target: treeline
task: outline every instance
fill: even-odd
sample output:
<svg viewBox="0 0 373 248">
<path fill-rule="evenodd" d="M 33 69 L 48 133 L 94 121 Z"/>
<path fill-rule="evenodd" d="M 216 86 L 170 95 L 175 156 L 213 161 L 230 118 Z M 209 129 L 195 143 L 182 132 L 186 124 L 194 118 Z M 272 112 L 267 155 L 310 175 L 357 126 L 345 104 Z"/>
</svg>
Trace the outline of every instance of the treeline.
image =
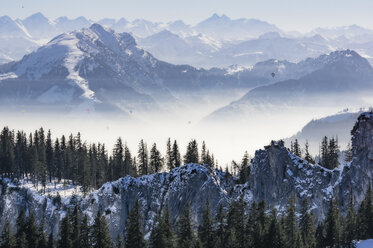
<svg viewBox="0 0 373 248">
<path fill-rule="evenodd" d="M 274 208 L 269 213 L 265 202 L 253 203 L 250 207 L 249 215 L 245 213 L 246 206 L 242 198 L 230 205 L 226 211 L 221 204 L 213 217 L 211 212 L 209 200 L 207 200 L 202 211 L 200 224 L 193 223 L 189 205 L 185 206 L 182 214 L 178 217 L 175 225 L 172 224 L 170 210 L 167 204 L 157 216 L 148 240 L 144 238 L 141 209 L 137 200 L 133 206 L 128 217 L 125 228 L 125 233 L 120 233 L 113 241 L 110 236 L 105 218 L 99 210 L 91 227 L 85 214 L 83 216 L 76 205 L 73 212 L 68 211 L 60 224 L 59 233 L 55 240 L 51 232 L 47 239 L 44 232 L 44 221 L 37 227 L 35 217 L 31 212 L 27 218 L 22 210 L 17 218 L 15 235 L 9 221 L 4 227 L 1 237 L 1 248 L 45 247 L 70 248 L 74 247 L 97 248 L 108 248 L 112 247 L 125 248 L 141 248 L 145 247 L 154 248 L 249 248 L 294 248 L 355 247 L 354 240 L 373 239 L 373 200 L 372 189 L 369 187 L 365 198 L 356 212 L 353 202 L 352 193 L 348 205 L 347 214 L 342 217 L 336 198 L 330 201 L 325 221 L 315 224 L 315 220 L 307 199 L 303 199 L 298 216 L 293 195 L 285 212 L 280 216 Z"/>
<path fill-rule="evenodd" d="M 338 143 L 338 139 L 333 137 L 331 138 L 324 136 L 321 142 L 319 147 L 320 153 L 318 159 L 318 163 L 322 166 L 328 169 L 333 169 L 339 166 L 339 156 L 340 152 Z M 306 142 L 303 150 L 301 147 L 297 139 L 295 141 L 291 141 L 290 151 L 295 155 L 304 159 L 310 163 L 314 164 L 316 159 L 311 156 L 309 152 L 309 145 L 307 141 Z M 353 154 L 352 153 L 352 148 L 350 143 L 348 143 L 347 148 L 344 152 L 345 157 L 344 158 L 346 162 L 351 162 Z"/>
<path fill-rule="evenodd" d="M 172 142 L 169 138 L 166 145 L 166 154 L 164 157 L 160 152 L 156 143 L 154 143 L 149 150 L 146 143 L 142 140 L 139 142 L 137 154 L 135 155 L 130 151 L 126 143 L 124 143 L 120 137 L 116 142 L 114 148 L 109 156 L 104 144 L 88 144 L 82 141 L 80 133 L 75 136 L 71 135 L 68 137 L 63 136 L 52 141 L 52 135 L 50 131 L 46 132 L 41 128 L 28 135 L 22 131 L 15 132 L 6 127 L 0 132 L 0 171 L 1 175 L 17 179 L 30 178 L 36 183 L 40 182 L 45 189 L 46 183 L 51 182 L 55 177 L 59 183 L 62 179 L 70 181 L 66 183 L 80 184 L 84 193 L 86 193 L 92 188 L 97 188 L 107 181 L 112 181 L 124 176 L 129 175 L 135 177 L 149 174 L 165 170 L 171 170 L 179 166 L 183 163 L 200 163 L 209 165 L 213 167 L 216 166 L 214 156 L 206 147 L 205 142 L 203 142 L 201 151 L 199 151 L 197 141 L 192 139 L 187 146 L 186 154 L 181 158 L 178 144 L 176 140 Z"/>
</svg>

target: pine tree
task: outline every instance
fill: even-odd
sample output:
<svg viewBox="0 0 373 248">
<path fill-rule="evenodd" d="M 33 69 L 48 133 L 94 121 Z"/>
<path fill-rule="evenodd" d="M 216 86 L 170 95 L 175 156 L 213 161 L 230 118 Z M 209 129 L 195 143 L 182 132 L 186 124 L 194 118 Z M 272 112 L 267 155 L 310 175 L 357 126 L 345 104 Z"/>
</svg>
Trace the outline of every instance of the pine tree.
<svg viewBox="0 0 373 248">
<path fill-rule="evenodd" d="M 41 248 L 48 248 L 48 245 L 44 230 L 45 230 L 45 222 L 43 218 L 39 226 L 38 235 L 38 246 L 36 247 Z"/>
<path fill-rule="evenodd" d="M 81 223 L 80 217 L 79 210 L 77 205 L 75 205 L 71 220 L 72 234 L 71 238 L 73 247 L 79 247 L 80 243 L 81 243 L 80 241 Z"/>
<path fill-rule="evenodd" d="M 154 143 L 150 151 L 150 160 L 149 164 L 151 169 L 151 172 L 155 172 L 156 173 L 160 171 L 162 169 L 163 165 L 163 159 L 160 152 L 157 148 L 156 143 Z"/>
<path fill-rule="evenodd" d="M 51 231 L 48 238 L 48 242 L 47 247 L 50 248 L 54 248 L 55 246 L 54 247 L 54 242 L 53 231 Z"/>
<path fill-rule="evenodd" d="M 57 243 L 57 248 L 71 248 L 73 247 L 72 242 L 72 230 L 70 220 L 69 212 L 68 210 L 65 216 L 62 220 L 60 226 L 60 230 L 59 239 Z"/>
<path fill-rule="evenodd" d="M 310 156 L 309 149 L 309 145 L 308 141 L 306 141 L 305 146 L 305 154 L 304 159 L 308 162 L 312 164 L 316 163 L 315 162 L 311 155 Z"/>
<path fill-rule="evenodd" d="M 127 145 L 128 144 L 125 144 L 124 149 L 124 161 L 125 175 L 137 176 L 134 174 L 133 173 L 133 168 L 132 156 L 130 151 Z"/>
<path fill-rule="evenodd" d="M 186 153 L 184 157 L 184 162 L 185 164 L 192 163 L 199 163 L 198 147 L 197 142 L 196 140 L 191 140 L 188 144 Z"/>
<path fill-rule="evenodd" d="M 245 151 L 243 158 L 241 163 L 239 177 L 240 175 L 239 182 L 243 184 L 249 180 L 250 171 L 249 156 L 247 151 Z"/>
<path fill-rule="evenodd" d="M 327 168 L 329 163 L 329 156 L 328 143 L 328 139 L 325 135 L 323 139 L 322 138 L 321 149 L 321 157 L 320 164 L 325 167 Z"/>
<path fill-rule="evenodd" d="M 340 242 L 340 219 L 339 212 L 336 205 L 336 200 L 332 199 L 331 199 L 329 203 L 328 211 L 327 216 L 325 222 L 325 228 L 326 232 L 325 239 L 325 245 L 332 247 L 338 246 Z"/>
<path fill-rule="evenodd" d="M 87 248 L 91 247 L 90 235 L 91 233 L 90 227 L 88 222 L 88 218 L 87 215 L 84 215 L 81 221 L 80 230 L 80 234 L 79 239 L 80 243 L 79 246 L 82 247 Z"/>
<path fill-rule="evenodd" d="M 51 135 L 51 131 L 49 129 L 48 131 L 46 141 L 46 146 L 45 150 L 46 156 L 46 162 L 48 173 L 49 178 L 49 182 L 53 181 L 52 180 L 52 176 L 55 174 L 54 161 L 54 153 L 52 143 Z"/>
<path fill-rule="evenodd" d="M 138 248 L 143 248 L 145 245 L 144 236 L 142 232 L 142 226 L 141 222 L 142 216 L 141 218 L 140 208 L 138 200 L 137 199 L 134 205 L 131 210 L 127 220 L 126 228 L 125 243 L 125 247 Z"/>
<path fill-rule="evenodd" d="M 213 248 L 214 246 L 214 241 L 213 224 L 211 216 L 210 204 L 208 198 L 207 200 L 204 209 L 203 208 L 202 219 L 201 224 L 198 231 L 198 236 L 201 244 L 201 248 Z"/>
<path fill-rule="evenodd" d="M 345 162 L 351 162 L 353 158 L 353 149 L 350 142 L 347 145 L 345 153 Z"/>
<path fill-rule="evenodd" d="M 194 247 L 195 243 L 195 239 L 192 227 L 190 215 L 190 208 L 189 204 L 185 204 L 184 211 L 180 217 L 179 215 L 179 219 L 177 224 L 178 228 L 177 237 L 177 244 L 178 248 L 189 248 Z"/>
<path fill-rule="evenodd" d="M 264 247 L 279 248 L 285 247 L 284 246 L 283 236 L 280 224 L 278 221 L 277 217 L 277 213 L 276 209 L 273 209 L 269 218 L 269 225 L 266 232 L 264 242 Z"/>
<path fill-rule="evenodd" d="M 181 156 L 180 154 L 178 145 L 176 140 L 175 140 L 172 147 L 172 158 L 173 168 L 175 168 L 181 166 Z"/>
<path fill-rule="evenodd" d="M 307 199 L 302 200 L 302 207 L 300 211 L 300 219 L 299 224 L 300 234 L 302 239 L 303 245 L 303 247 L 311 248 L 316 247 L 315 235 L 314 224 L 314 219 L 312 214 L 308 213 L 309 209 L 309 204 Z"/>
<path fill-rule="evenodd" d="M 202 164 L 206 164 L 209 165 L 208 162 L 207 152 L 206 147 L 205 141 L 203 141 L 201 151 L 201 162 Z"/>
<path fill-rule="evenodd" d="M 332 138 L 331 140 L 330 138 L 328 149 L 328 161 L 329 159 L 328 167 L 326 168 L 333 169 L 337 167 L 338 167 L 339 162 L 338 159 L 339 148 L 338 144 L 338 140 L 334 138 Z"/>
<path fill-rule="evenodd" d="M 353 241 L 356 237 L 356 228 L 357 230 L 356 221 L 356 215 L 354 207 L 354 201 L 352 188 L 350 189 L 349 202 L 347 212 L 344 225 L 343 236 L 344 243 L 343 245 L 350 248 L 354 247 Z"/>
<path fill-rule="evenodd" d="M 138 157 L 139 167 L 141 175 L 147 175 L 149 174 L 148 161 L 148 154 L 147 147 L 144 141 L 142 139 L 139 144 Z"/>
<path fill-rule="evenodd" d="M 112 163 L 114 174 L 114 180 L 124 176 L 125 175 L 124 156 L 124 150 L 123 143 L 121 138 L 118 138 L 113 150 L 113 165 Z"/>
<path fill-rule="evenodd" d="M 303 156 L 302 155 L 302 154 L 299 142 L 298 143 L 298 139 L 295 139 L 294 143 L 293 144 L 293 151 L 294 155 L 298 156 L 299 157 Z"/>
<path fill-rule="evenodd" d="M 26 223 L 26 234 L 28 246 L 30 248 L 34 248 L 38 247 L 39 236 L 38 233 L 38 229 L 36 225 L 35 217 L 33 213 L 30 213 Z"/>
<path fill-rule="evenodd" d="M 292 248 L 292 247 L 296 248 L 297 232 L 297 227 L 295 211 L 295 203 L 294 194 L 292 194 L 289 201 L 289 205 L 286 211 L 286 214 L 284 223 L 284 227 L 286 238 L 286 242 L 285 247 Z"/>
<path fill-rule="evenodd" d="M 153 248 L 172 248 L 174 247 L 173 238 L 173 234 L 172 227 L 170 221 L 169 207 L 166 205 L 165 209 L 162 215 L 160 213 L 157 218 L 157 223 L 154 227 L 151 234 L 150 239 L 150 247 Z"/>
<path fill-rule="evenodd" d="M 17 247 L 24 248 L 28 247 L 27 246 L 26 234 L 27 230 L 27 224 L 24 210 L 22 208 L 17 218 L 16 223 L 17 230 L 16 235 L 16 239 Z"/>
<path fill-rule="evenodd" d="M 226 233 L 225 235 L 226 222 L 222 204 L 220 204 L 218 208 L 217 213 L 215 218 L 215 222 L 216 226 L 214 231 L 214 235 L 216 238 L 215 247 L 217 248 L 221 248 L 225 247 L 226 238 L 225 240 Z"/>
<path fill-rule="evenodd" d="M 92 247 L 95 248 L 112 248 L 113 244 L 111 239 L 106 220 L 104 216 L 103 217 L 100 210 L 99 210 L 94 221 L 92 228 Z"/>
<path fill-rule="evenodd" d="M 324 230 L 325 228 L 322 222 L 320 222 L 317 226 L 315 234 L 316 243 L 316 247 L 325 247 L 325 230 Z"/>
<path fill-rule="evenodd" d="M 3 230 L 1 235 L 1 239 L 0 248 L 16 248 L 16 240 L 11 226 L 9 221 L 6 221 L 5 226 L 4 224 Z"/>
<path fill-rule="evenodd" d="M 168 170 L 170 171 L 175 168 L 174 167 L 174 166 L 172 154 L 171 140 L 172 139 L 168 138 L 166 148 L 166 165 Z"/>
</svg>

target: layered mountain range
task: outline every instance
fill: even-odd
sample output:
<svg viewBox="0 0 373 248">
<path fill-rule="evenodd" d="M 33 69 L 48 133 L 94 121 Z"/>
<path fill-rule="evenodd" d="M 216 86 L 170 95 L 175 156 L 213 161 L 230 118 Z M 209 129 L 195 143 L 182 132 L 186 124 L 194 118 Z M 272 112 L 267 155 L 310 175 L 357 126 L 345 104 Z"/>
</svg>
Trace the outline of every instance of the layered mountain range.
<svg viewBox="0 0 373 248">
<path fill-rule="evenodd" d="M 124 116 L 133 110 L 142 111 L 166 110 L 172 102 L 178 104 L 183 101 L 180 92 L 206 92 L 203 94 L 214 94 L 214 90 L 250 89 L 255 88 L 239 100 L 224 108 L 224 112 L 232 106 L 236 105 L 262 103 L 277 103 L 285 97 L 287 101 L 306 94 L 322 94 L 350 92 L 370 89 L 373 76 L 373 71 L 367 60 L 355 52 L 350 50 L 334 52 L 328 55 L 323 55 L 315 59 L 307 59 L 298 63 L 294 63 L 272 59 L 258 63 L 251 67 L 232 66 L 225 69 L 213 68 L 208 70 L 200 69 L 187 65 L 174 65 L 157 59 L 138 46 L 133 36 L 127 33 L 119 33 L 95 23 L 88 28 L 59 35 L 46 44 L 17 62 L 10 63 L 0 66 L 0 100 L 3 108 L 14 107 L 47 109 L 64 111 L 92 109 L 101 112 L 122 112 Z"/>
<path fill-rule="evenodd" d="M 87 28 L 96 22 L 120 33 L 127 32 L 132 34 L 140 46 L 154 55 L 159 59 L 178 64 L 189 64 L 193 66 L 209 68 L 214 67 L 225 67 L 235 64 L 250 66 L 260 61 L 271 59 L 288 60 L 292 62 L 298 62 L 308 57 L 314 57 L 337 50 L 346 49 L 354 49 L 371 61 L 373 54 L 373 31 L 356 25 L 334 28 L 319 28 L 305 34 L 284 31 L 272 24 L 257 19 L 232 19 L 224 15 L 215 14 L 195 25 L 189 25 L 180 20 L 166 23 L 155 22 L 139 19 L 131 21 L 122 18 L 118 20 L 107 18 L 95 21 L 80 17 L 73 19 L 62 17 L 52 20 L 39 12 L 22 20 L 18 19 L 14 20 L 7 16 L 0 17 L 0 64 L 21 59 L 23 55 L 35 50 L 40 46 L 45 44 L 54 37 L 62 33 Z"/>
<path fill-rule="evenodd" d="M 62 195 L 61 201 L 56 201 L 54 196 L 42 195 L 26 186 L 18 185 L 5 178 L 1 179 L 0 218 L 2 226 L 8 218 L 13 226 L 21 209 L 35 213 L 37 221 L 45 218 L 46 232 L 58 233 L 59 223 L 68 209 L 78 205 L 83 213 L 87 214 L 91 223 L 98 210 L 102 211 L 107 219 L 112 237 L 123 231 L 129 211 L 136 201 L 139 200 L 144 219 L 143 223 L 146 234 L 151 230 L 156 216 L 167 203 L 170 207 L 172 223 L 175 223 L 186 204 L 190 203 L 193 222 L 197 224 L 200 219 L 204 201 L 209 198 L 212 209 L 212 213 L 216 213 L 219 203 L 226 207 L 231 203 L 241 198 L 245 201 L 248 210 L 251 202 L 265 200 L 269 209 L 274 208 L 278 209 L 279 214 L 283 213 L 289 201 L 289 197 L 293 194 L 299 208 L 301 200 L 307 198 L 310 202 L 311 210 L 318 220 L 325 219 L 328 203 L 333 197 L 337 197 L 343 213 L 346 207 L 351 191 L 354 196 L 355 203 L 360 203 L 363 199 L 366 191 L 373 180 L 373 164 L 372 160 L 373 146 L 372 140 L 373 134 L 373 113 L 367 112 L 360 115 L 352 131 L 353 159 L 351 163 L 341 164 L 339 168 L 329 170 L 317 164 L 311 164 L 289 152 L 282 141 L 273 142 L 262 150 L 257 151 L 250 166 L 250 175 L 248 181 L 244 184 L 238 184 L 237 179 L 207 165 L 191 164 L 179 167 L 169 172 L 160 173 L 134 178 L 127 176 L 116 181 L 106 183 L 100 188 L 86 197 L 75 195 Z"/>
</svg>

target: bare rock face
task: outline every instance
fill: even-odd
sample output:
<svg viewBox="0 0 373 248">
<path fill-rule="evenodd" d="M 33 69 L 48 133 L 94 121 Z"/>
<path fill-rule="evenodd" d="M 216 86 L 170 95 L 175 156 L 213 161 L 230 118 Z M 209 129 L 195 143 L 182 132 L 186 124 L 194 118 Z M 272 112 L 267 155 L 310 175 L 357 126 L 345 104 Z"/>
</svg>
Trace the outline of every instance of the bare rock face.
<svg viewBox="0 0 373 248">
<path fill-rule="evenodd" d="M 272 141 L 270 145 L 263 150 L 257 151 L 251 166 L 250 176 L 248 184 L 255 200 L 265 200 L 270 208 L 276 208 L 282 213 L 288 204 L 290 196 L 294 195 L 297 205 L 300 206 L 302 199 L 306 198 L 310 201 L 310 205 L 318 218 L 322 219 L 326 213 L 328 200 L 332 197 L 335 186 L 338 182 L 341 172 L 339 169 L 329 170 L 317 165 L 313 165 L 289 152 L 282 141 L 276 142 Z"/>
<path fill-rule="evenodd" d="M 360 203 L 363 199 L 368 188 L 373 182 L 373 112 L 367 112 L 360 115 L 351 133 L 352 137 L 353 159 L 351 163 L 344 168 L 342 182 L 341 180 L 340 187 L 339 198 L 344 200 L 341 205 L 345 206 L 344 202 L 347 202 L 351 190 L 352 190 L 355 203 Z"/>
</svg>

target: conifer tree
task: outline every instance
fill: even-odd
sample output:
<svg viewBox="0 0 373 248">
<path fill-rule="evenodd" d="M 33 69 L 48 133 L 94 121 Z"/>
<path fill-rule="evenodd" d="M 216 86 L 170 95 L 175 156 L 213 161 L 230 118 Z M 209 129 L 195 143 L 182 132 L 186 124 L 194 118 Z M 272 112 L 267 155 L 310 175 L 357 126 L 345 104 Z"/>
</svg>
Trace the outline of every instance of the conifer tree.
<svg viewBox="0 0 373 248">
<path fill-rule="evenodd" d="M 90 227 L 88 222 L 88 218 L 87 215 L 84 215 L 81 221 L 79 237 L 80 244 L 78 245 L 81 247 L 87 247 L 87 248 L 91 247 L 91 243 L 90 236 L 91 232 Z"/>
<path fill-rule="evenodd" d="M 135 175 L 137 174 L 133 174 L 133 167 L 132 156 L 130 151 L 127 145 L 128 144 L 125 144 L 124 149 L 124 161 L 125 175 L 137 176 Z"/>
<path fill-rule="evenodd" d="M 190 208 L 189 204 L 185 204 L 184 211 L 180 217 L 179 215 L 179 219 L 177 224 L 178 228 L 177 237 L 177 247 L 180 248 L 189 248 L 194 247 L 195 243 L 195 239 L 192 227 L 190 213 Z"/>
<path fill-rule="evenodd" d="M 310 156 L 309 149 L 309 145 L 308 141 L 306 141 L 305 146 L 305 154 L 304 159 L 308 162 L 312 164 L 316 163 L 315 162 L 311 155 Z"/>
<path fill-rule="evenodd" d="M 60 226 L 59 240 L 58 240 L 57 244 L 57 248 L 71 248 L 73 247 L 72 242 L 72 230 L 70 220 L 69 212 L 68 210 L 65 216 L 62 220 Z"/>
<path fill-rule="evenodd" d="M 171 227 L 170 219 L 169 208 L 167 204 L 164 210 L 162 216 L 160 213 L 157 218 L 157 223 L 154 227 L 151 234 L 150 239 L 150 247 L 155 248 L 173 248 L 174 246 L 172 226 Z"/>
<path fill-rule="evenodd" d="M 178 145 L 176 140 L 175 140 L 172 147 L 172 160 L 173 168 L 175 168 L 181 166 L 181 156 L 180 154 Z"/>
<path fill-rule="evenodd" d="M 298 143 L 298 139 L 295 139 L 295 140 L 293 144 L 293 151 L 294 155 L 299 156 L 297 157 L 301 157 L 302 154 L 299 142 Z"/>
<path fill-rule="evenodd" d="M 150 151 L 150 160 L 149 164 L 151 169 L 151 172 L 156 173 L 160 171 L 162 169 L 163 165 L 163 159 L 160 152 L 157 148 L 156 143 L 154 143 Z"/>
<path fill-rule="evenodd" d="M 201 248 L 213 248 L 214 246 L 214 241 L 213 224 L 211 216 L 211 213 L 209 200 L 207 197 L 206 203 L 203 210 L 201 224 L 199 227 L 198 234 L 199 239 L 201 246 Z"/>
<path fill-rule="evenodd" d="M 72 235 L 72 237 L 71 238 L 73 247 L 79 247 L 80 243 L 80 239 L 81 225 L 80 215 L 79 210 L 77 205 L 75 205 L 71 219 Z"/>
<path fill-rule="evenodd" d="M 347 145 L 345 153 L 345 162 L 351 162 L 353 158 L 353 149 L 350 142 Z"/>
<path fill-rule="evenodd" d="M 45 154 L 46 152 L 46 162 L 48 173 L 49 178 L 49 182 L 51 182 L 52 181 L 52 177 L 55 172 L 54 163 L 54 153 L 52 143 L 51 135 L 51 131 L 49 129 L 48 131 L 46 141 Z"/>
<path fill-rule="evenodd" d="M 277 213 L 276 209 L 273 209 L 269 218 L 269 225 L 266 232 L 264 242 L 264 247 L 279 248 L 280 248 L 284 247 L 283 236 L 280 224 L 278 221 L 277 217 Z"/>
<path fill-rule="evenodd" d="M 93 248 L 112 248 L 113 244 L 110 236 L 105 217 L 102 215 L 100 210 L 99 210 L 94 221 L 92 228 L 92 240 L 91 240 Z"/>
<path fill-rule="evenodd" d="M 223 209 L 223 205 L 221 204 L 220 203 L 216 214 L 215 221 L 216 226 L 214 231 L 214 235 L 216 238 L 215 247 L 217 248 L 221 248 L 225 247 L 225 243 L 226 241 L 225 236 L 226 236 L 225 232 L 226 224 L 225 215 Z"/>
<path fill-rule="evenodd" d="M 325 245 L 332 247 L 338 246 L 340 243 L 340 217 L 339 212 L 336 206 L 336 202 L 337 203 L 335 199 L 331 199 L 329 203 L 329 205 L 327 215 L 325 222 L 325 232 L 326 230 L 325 237 Z"/>
<path fill-rule="evenodd" d="M 295 203 L 294 194 L 292 194 L 289 201 L 289 205 L 286 211 L 286 214 L 284 224 L 284 229 L 286 237 L 286 242 L 285 247 L 292 248 L 296 248 L 297 234 L 297 227 L 295 211 Z"/>
<path fill-rule="evenodd" d="M 249 180 L 250 171 L 249 156 L 247 151 L 245 151 L 241 164 L 240 169 L 239 178 L 239 182 L 243 184 Z"/>
<path fill-rule="evenodd" d="M 138 164 L 140 172 L 140 175 L 145 175 L 149 174 L 148 161 L 148 154 L 147 147 L 144 141 L 142 139 L 139 144 L 138 157 Z"/>
<path fill-rule="evenodd" d="M 3 230 L 1 235 L 1 239 L 0 248 L 16 248 L 17 246 L 15 237 L 11 226 L 9 221 L 6 221 L 5 226 L 4 224 Z"/>
<path fill-rule="evenodd" d="M 112 166 L 113 166 L 114 175 L 115 175 L 113 179 L 117 179 L 124 176 L 125 175 L 124 156 L 124 150 L 123 143 L 121 138 L 118 138 L 113 150 L 113 162 Z"/>
<path fill-rule="evenodd" d="M 356 237 L 356 228 L 357 230 L 356 221 L 356 215 L 354 207 L 354 201 L 352 188 L 350 189 L 349 202 L 347 212 L 344 225 L 343 236 L 344 243 L 343 245 L 350 248 L 354 247 L 353 245 L 353 241 Z"/>
<path fill-rule="evenodd" d="M 22 208 L 17 218 L 16 223 L 17 230 L 16 235 L 16 239 L 17 247 L 24 248 L 28 247 L 27 246 L 26 234 L 27 230 L 27 225 L 26 220 L 25 213 L 23 209 Z"/>
<path fill-rule="evenodd" d="M 168 138 L 166 148 L 166 165 L 168 170 L 170 171 L 175 168 L 172 166 L 174 166 L 173 162 L 172 153 L 171 140 L 172 139 Z"/>
<path fill-rule="evenodd" d="M 184 157 L 184 162 L 185 164 L 192 163 L 199 163 L 199 159 L 198 148 L 197 141 L 195 140 L 191 140 L 188 144 L 185 156 Z"/>
<path fill-rule="evenodd" d="M 45 221 L 43 218 L 39 226 L 38 235 L 38 246 L 36 247 L 41 248 L 48 248 L 48 242 L 46 237 L 45 234 L 44 229 L 45 231 Z"/>
<path fill-rule="evenodd" d="M 33 213 L 30 213 L 28 219 L 27 218 L 26 230 L 26 234 L 28 246 L 30 248 L 37 248 L 38 246 L 39 240 L 39 236 L 38 229 L 36 225 L 35 216 Z"/>
<path fill-rule="evenodd" d="M 140 248 L 144 247 L 145 245 L 144 236 L 142 230 L 141 218 L 140 208 L 138 200 L 137 199 L 134 205 L 131 210 L 127 220 L 126 228 L 125 243 L 125 247 Z"/>
<path fill-rule="evenodd" d="M 299 225 L 301 240 L 302 238 L 303 247 L 311 248 L 316 247 L 315 235 L 314 224 L 314 219 L 312 213 L 309 213 L 309 204 L 307 199 L 305 198 L 302 202 L 302 207 L 300 211 L 300 218 Z"/>
<path fill-rule="evenodd" d="M 316 247 L 325 247 L 325 230 L 324 230 L 325 228 L 323 223 L 321 221 L 317 226 L 315 234 L 316 243 Z"/>
</svg>

